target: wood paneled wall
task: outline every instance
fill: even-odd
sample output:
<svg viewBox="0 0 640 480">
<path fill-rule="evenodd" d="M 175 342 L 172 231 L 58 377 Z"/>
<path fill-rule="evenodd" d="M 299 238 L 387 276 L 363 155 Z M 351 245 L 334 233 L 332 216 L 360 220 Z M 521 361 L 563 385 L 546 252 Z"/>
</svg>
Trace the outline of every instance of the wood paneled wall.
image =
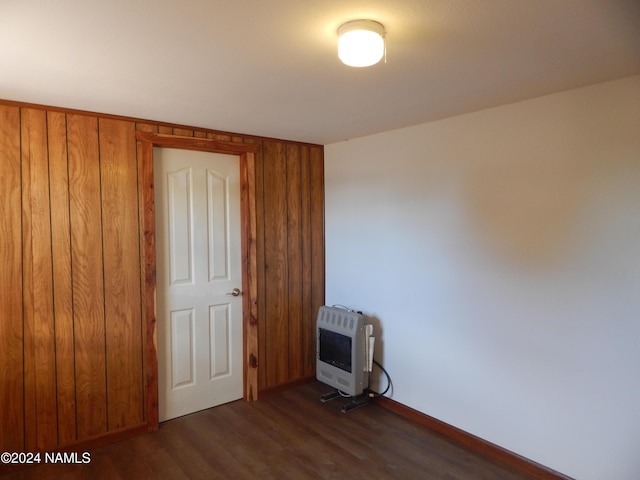
<svg viewBox="0 0 640 480">
<path fill-rule="evenodd" d="M 118 436 L 119 432 L 142 431 L 146 425 L 144 285 L 141 251 L 145 238 L 141 225 L 140 198 L 145 187 L 138 177 L 139 154 L 135 136 L 136 130 L 227 141 L 260 144 L 255 160 L 259 352 L 258 369 L 260 391 L 314 376 L 315 342 L 313 328 L 318 307 L 324 303 L 323 148 L 319 146 L 175 126 L 146 121 L 0 101 L 0 403 L 0 451 L 50 450 Z"/>
<path fill-rule="evenodd" d="M 277 141 L 265 141 L 263 145 L 263 160 L 257 170 L 258 194 L 262 201 L 258 209 L 258 224 L 264 226 L 259 234 L 258 267 L 259 310 L 264 321 L 260 323 L 260 362 L 265 368 L 259 369 L 259 386 L 263 389 L 315 374 L 315 319 L 318 309 L 324 302 L 324 276 L 324 213 L 323 193 L 324 175 L 322 149 Z"/>
</svg>

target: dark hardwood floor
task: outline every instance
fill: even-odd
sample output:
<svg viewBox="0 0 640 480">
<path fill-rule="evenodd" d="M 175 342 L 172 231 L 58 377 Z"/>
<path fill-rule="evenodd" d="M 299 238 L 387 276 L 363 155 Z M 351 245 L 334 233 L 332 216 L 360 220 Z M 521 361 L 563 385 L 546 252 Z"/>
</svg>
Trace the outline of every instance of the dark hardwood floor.
<svg viewBox="0 0 640 480">
<path fill-rule="evenodd" d="M 487 460 L 408 420 L 375 404 L 369 404 L 346 413 L 339 411 L 345 402 L 342 398 L 321 404 L 319 397 L 331 389 L 319 383 L 312 383 L 250 403 L 239 401 L 163 423 L 158 431 L 91 451 L 91 462 L 83 465 L 40 465 L 2 476 L 2 480 L 93 479 L 171 479 L 354 479 L 531 480 L 526 476 Z"/>
</svg>

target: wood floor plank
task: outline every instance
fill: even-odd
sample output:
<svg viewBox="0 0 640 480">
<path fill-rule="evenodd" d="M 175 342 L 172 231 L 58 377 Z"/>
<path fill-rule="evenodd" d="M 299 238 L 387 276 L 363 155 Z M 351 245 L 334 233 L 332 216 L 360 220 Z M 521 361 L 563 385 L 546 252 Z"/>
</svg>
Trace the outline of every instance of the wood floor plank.
<svg viewBox="0 0 640 480">
<path fill-rule="evenodd" d="M 320 383 L 312 383 L 252 402 L 238 401 L 162 423 L 158 431 L 95 450 L 91 452 L 92 463 L 85 465 L 42 465 L 7 475 L 2 480 L 105 478 L 107 471 L 111 478 L 162 479 L 297 479 L 402 480 L 406 479 L 465 480 L 532 480 L 529 476 L 516 472 L 473 453 L 423 426 L 375 404 L 370 404 L 342 414 L 343 398 L 322 404 L 318 399 L 330 389 Z"/>
</svg>

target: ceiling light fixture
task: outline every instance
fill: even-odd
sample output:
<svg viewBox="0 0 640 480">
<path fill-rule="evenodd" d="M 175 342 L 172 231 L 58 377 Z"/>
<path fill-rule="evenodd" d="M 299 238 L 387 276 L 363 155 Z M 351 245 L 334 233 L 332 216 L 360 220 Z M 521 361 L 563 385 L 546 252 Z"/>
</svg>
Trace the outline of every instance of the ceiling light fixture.
<svg viewBox="0 0 640 480">
<path fill-rule="evenodd" d="M 385 54 L 385 33 L 383 25 L 373 20 L 355 20 L 342 24 L 338 30 L 338 55 L 341 61 L 347 65 L 355 67 L 364 67 L 373 65 L 379 62 Z"/>
</svg>

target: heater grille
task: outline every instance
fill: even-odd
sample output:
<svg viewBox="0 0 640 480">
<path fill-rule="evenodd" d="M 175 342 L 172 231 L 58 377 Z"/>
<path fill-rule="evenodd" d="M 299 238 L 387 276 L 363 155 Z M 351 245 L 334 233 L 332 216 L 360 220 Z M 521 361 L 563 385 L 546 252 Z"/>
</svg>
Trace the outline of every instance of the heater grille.
<svg viewBox="0 0 640 480">
<path fill-rule="evenodd" d="M 331 325 L 335 329 L 339 331 L 344 329 L 345 332 L 355 332 L 358 318 L 358 314 L 355 312 L 344 310 L 340 310 L 324 306 L 319 309 L 318 322 L 318 327 L 321 328 L 323 324 L 327 326 Z"/>
</svg>

